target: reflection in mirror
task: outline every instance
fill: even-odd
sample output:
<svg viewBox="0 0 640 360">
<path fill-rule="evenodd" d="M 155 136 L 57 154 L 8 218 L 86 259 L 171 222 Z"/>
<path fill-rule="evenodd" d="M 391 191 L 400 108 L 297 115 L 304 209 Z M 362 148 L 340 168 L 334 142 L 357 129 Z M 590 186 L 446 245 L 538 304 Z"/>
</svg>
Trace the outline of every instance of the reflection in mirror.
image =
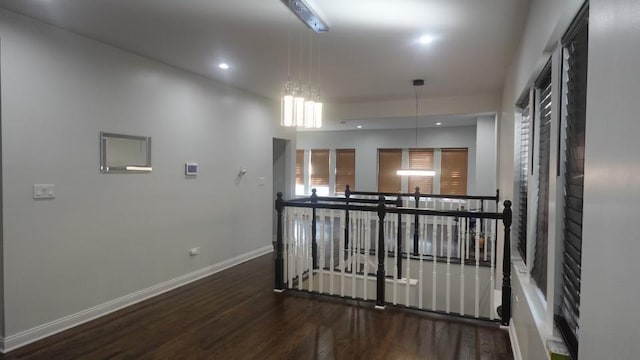
<svg viewBox="0 0 640 360">
<path fill-rule="evenodd" d="M 100 132 L 101 141 L 100 154 L 100 166 L 101 172 L 149 172 L 152 170 L 151 163 L 151 137 L 146 137 Z"/>
</svg>

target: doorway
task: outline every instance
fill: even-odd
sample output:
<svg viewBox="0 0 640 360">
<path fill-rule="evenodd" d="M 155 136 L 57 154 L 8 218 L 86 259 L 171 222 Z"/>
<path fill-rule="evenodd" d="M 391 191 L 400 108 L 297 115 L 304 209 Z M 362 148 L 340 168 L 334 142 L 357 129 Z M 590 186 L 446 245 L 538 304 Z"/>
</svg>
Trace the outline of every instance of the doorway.
<svg viewBox="0 0 640 360">
<path fill-rule="evenodd" d="M 272 199 L 275 201 L 278 192 L 282 192 L 286 198 L 288 194 L 287 187 L 287 176 L 288 157 L 290 141 L 285 139 L 273 138 L 273 184 L 273 190 Z M 272 240 L 275 244 L 277 233 L 277 213 L 274 205 L 273 209 L 272 236 Z"/>
</svg>

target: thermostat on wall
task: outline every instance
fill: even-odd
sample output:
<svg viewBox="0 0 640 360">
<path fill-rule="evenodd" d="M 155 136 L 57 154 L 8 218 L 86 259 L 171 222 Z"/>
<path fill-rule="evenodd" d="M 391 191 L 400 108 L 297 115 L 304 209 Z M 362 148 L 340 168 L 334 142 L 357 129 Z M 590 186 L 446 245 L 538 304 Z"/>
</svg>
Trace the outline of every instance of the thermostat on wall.
<svg viewBox="0 0 640 360">
<path fill-rule="evenodd" d="M 185 163 L 185 175 L 190 176 L 196 176 L 198 173 L 198 164 L 196 163 Z"/>
</svg>

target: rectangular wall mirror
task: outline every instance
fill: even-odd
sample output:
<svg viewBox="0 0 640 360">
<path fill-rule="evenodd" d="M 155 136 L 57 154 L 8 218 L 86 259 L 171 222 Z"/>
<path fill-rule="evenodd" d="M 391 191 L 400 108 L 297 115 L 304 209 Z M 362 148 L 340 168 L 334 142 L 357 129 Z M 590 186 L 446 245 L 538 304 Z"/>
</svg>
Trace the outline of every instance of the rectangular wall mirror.
<svg viewBox="0 0 640 360">
<path fill-rule="evenodd" d="M 123 173 L 132 173 L 149 172 L 152 170 L 151 163 L 151 138 L 148 137 L 100 132 L 100 166 L 101 172 L 106 173 L 116 172 Z"/>
</svg>

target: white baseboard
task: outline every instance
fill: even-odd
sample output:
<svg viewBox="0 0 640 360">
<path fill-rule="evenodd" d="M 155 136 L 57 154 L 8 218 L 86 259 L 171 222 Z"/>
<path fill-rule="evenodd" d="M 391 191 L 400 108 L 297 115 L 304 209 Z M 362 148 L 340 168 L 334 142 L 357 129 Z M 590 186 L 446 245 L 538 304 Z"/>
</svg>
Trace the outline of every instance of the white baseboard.
<svg viewBox="0 0 640 360">
<path fill-rule="evenodd" d="M 148 299 L 198 280 L 273 251 L 272 244 L 264 247 L 235 257 L 224 261 L 172 279 L 124 296 L 93 307 L 35 327 L 4 338 L 0 337 L 0 352 L 5 353 L 39 340 L 87 322 Z"/>
<path fill-rule="evenodd" d="M 515 360 L 522 360 L 522 355 L 519 344 L 513 319 L 511 319 L 509 327 L 508 326 L 509 331 L 509 335 L 511 343 L 513 355 Z"/>
</svg>

